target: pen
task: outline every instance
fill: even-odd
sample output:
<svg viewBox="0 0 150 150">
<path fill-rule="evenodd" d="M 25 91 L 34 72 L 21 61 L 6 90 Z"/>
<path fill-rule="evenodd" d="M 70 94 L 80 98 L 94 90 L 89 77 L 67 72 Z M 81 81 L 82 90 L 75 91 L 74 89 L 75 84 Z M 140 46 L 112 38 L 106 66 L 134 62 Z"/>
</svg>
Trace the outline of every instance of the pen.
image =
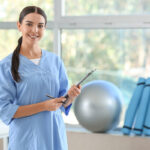
<svg viewBox="0 0 150 150">
<path fill-rule="evenodd" d="M 53 97 L 47 94 L 46 96 L 50 98 L 55 99 L 55 97 Z M 61 103 L 65 104 L 65 102 L 62 101 L 60 102 L 57 103 Z"/>
</svg>

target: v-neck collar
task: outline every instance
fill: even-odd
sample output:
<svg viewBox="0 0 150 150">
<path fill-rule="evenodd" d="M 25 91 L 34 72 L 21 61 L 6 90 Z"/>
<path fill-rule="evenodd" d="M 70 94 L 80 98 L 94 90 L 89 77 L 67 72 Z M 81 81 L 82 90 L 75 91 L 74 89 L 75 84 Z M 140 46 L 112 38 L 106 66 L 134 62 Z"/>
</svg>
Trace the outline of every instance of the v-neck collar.
<svg viewBox="0 0 150 150">
<path fill-rule="evenodd" d="M 44 55 L 44 50 L 42 49 L 41 51 L 42 53 L 39 64 L 38 65 L 33 62 L 28 58 L 25 56 L 21 54 L 19 54 L 22 58 L 26 60 L 31 64 L 35 66 L 41 66 L 41 63 L 43 59 Z"/>
</svg>

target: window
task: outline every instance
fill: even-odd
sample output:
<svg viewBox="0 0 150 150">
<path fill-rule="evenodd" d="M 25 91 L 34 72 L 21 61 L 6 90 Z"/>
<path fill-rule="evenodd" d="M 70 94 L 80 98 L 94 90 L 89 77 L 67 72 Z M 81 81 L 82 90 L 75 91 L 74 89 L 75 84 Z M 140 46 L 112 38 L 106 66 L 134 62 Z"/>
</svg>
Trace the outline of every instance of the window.
<svg viewBox="0 0 150 150">
<path fill-rule="evenodd" d="M 106 30 L 102 29 L 97 30 L 95 29 L 88 30 L 82 29 L 84 30 L 62 30 L 62 57 L 66 66 L 68 73 L 70 84 L 76 84 L 80 80 L 91 70 L 92 70 L 96 67 L 97 71 L 85 81 L 83 85 L 88 82 L 94 80 L 105 80 L 113 83 L 120 89 L 124 99 L 124 106 L 122 116 L 122 121 L 120 125 L 123 125 L 123 119 L 125 110 L 128 105 L 134 89 L 136 85 L 137 77 L 144 76 L 149 74 L 150 68 L 150 63 L 149 59 L 150 53 L 150 30 L 136 29 L 117 29 L 119 30 L 109 29 Z"/>
<path fill-rule="evenodd" d="M 149 1 L 145 0 L 141 1 L 143 0 L 138 1 L 136 0 L 126 0 L 122 1 L 118 0 L 91 0 L 74 0 L 76 1 L 65 0 L 65 14 L 68 16 L 75 16 L 92 15 L 115 15 L 140 14 L 149 14 L 150 10 L 150 5 Z"/>
<path fill-rule="evenodd" d="M 148 0 L 137 1 L 135 0 L 128 0 L 124 1 L 114 0 L 111 1 L 107 0 L 104 1 L 100 0 L 60 0 L 18 0 L 12 1 L 4 0 L 0 0 L 0 33 L 1 37 L 0 44 L 0 59 L 6 56 L 13 51 L 17 44 L 17 41 L 20 36 L 18 30 L 17 32 L 16 24 L 19 14 L 23 7 L 30 5 L 36 5 L 42 7 L 46 12 L 48 19 L 47 29 L 45 33 L 45 36 L 40 43 L 42 48 L 55 52 L 59 55 L 61 54 L 68 73 L 70 85 L 76 83 L 89 71 L 94 68 L 99 69 L 95 73 L 84 82 L 84 84 L 92 80 L 107 80 L 113 83 L 120 88 L 124 97 L 124 105 L 123 107 L 124 113 L 136 85 L 137 78 L 140 76 L 149 76 L 150 68 L 149 68 L 150 42 L 150 4 Z M 66 123 L 78 123 L 72 110 L 70 114 L 65 120 Z M 124 114 L 122 114 L 121 123 L 119 124 L 123 124 Z"/>
<path fill-rule="evenodd" d="M 22 1 L 18 0 L 13 1 L 5 0 L 0 0 L 0 21 L 17 21 L 18 19 L 19 14 L 23 7 L 24 8 L 25 6 L 34 5 L 41 7 L 46 12 L 48 19 L 48 20 L 52 20 L 54 16 L 53 5 L 53 0 L 20 0 Z"/>
</svg>

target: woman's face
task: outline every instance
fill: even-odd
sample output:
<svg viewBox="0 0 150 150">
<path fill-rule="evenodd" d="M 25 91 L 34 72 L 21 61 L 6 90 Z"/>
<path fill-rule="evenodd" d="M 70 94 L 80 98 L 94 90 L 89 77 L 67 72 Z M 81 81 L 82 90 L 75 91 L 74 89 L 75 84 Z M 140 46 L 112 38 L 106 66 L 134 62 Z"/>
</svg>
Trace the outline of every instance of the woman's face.
<svg viewBox="0 0 150 150">
<path fill-rule="evenodd" d="M 31 45 L 38 44 L 39 40 L 41 39 L 44 34 L 45 26 L 45 19 L 42 15 L 35 13 L 31 13 L 27 15 L 26 15 L 22 21 L 21 25 L 19 22 L 17 23 L 18 29 L 22 34 L 23 39 L 23 43 L 24 42 L 27 44 Z"/>
</svg>

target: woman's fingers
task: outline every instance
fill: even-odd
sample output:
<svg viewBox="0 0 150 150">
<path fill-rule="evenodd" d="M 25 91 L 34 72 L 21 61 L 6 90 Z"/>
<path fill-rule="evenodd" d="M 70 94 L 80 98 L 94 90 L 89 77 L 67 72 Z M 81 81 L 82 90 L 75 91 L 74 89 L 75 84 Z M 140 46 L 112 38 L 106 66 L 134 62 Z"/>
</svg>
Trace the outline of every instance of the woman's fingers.
<svg viewBox="0 0 150 150">
<path fill-rule="evenodd" d="M 79 88 L 75 87 L 74 90 L 77 94 L 80 94 L 81 90 Z"/>
<path fill-rule="evenodd" d="M 48 111 L 55 111 L 61 107 L 63 103 L 66 99 L 67 98 L 61 97 L 59 98 L 51 99 L 47 101 L 46 102 L 46 106 Z"/>
<path fill-rule="evenodd" d="M 81 91 L 81 87 L 80 84 L 78 88 L 76 85 L 73 85 L 68 92 L 69 97 L 72 97 L 73 98 L 79 95 Z"/>
<path fill-rule="evenodd" d="M 59 97 L 61 98 L 56 98 L 56 102 L 58 103 L 62 103 L 67 99 L 63 97 Z"/>
<path fill-rule="evenodd" d="M 78 88 L 81 89 L 81 85 L 78 85 Z"/>
</svg>

